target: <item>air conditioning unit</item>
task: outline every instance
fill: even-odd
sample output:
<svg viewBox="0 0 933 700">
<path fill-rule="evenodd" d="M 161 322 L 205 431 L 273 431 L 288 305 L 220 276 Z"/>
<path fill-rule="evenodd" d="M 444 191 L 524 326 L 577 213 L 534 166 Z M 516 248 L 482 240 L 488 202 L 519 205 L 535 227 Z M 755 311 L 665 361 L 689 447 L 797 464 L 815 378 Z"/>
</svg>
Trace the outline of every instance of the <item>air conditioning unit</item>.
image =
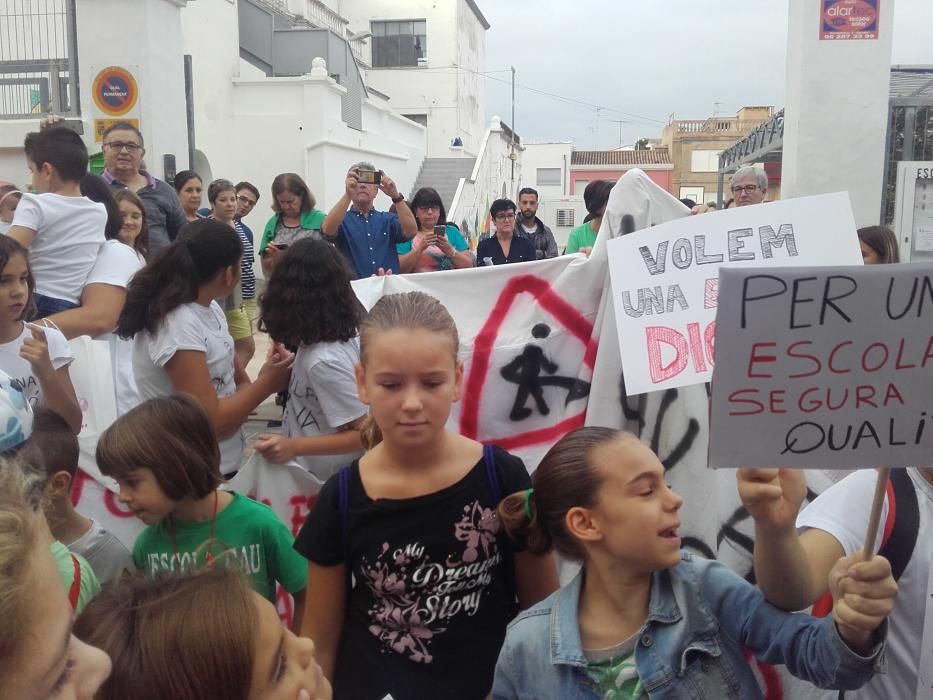
<svg viewBox="0 0 933 700">
<path fill-rule="evenodd" d="M 556 209 L 556 227 L 575 227 L 575 209 Z"/>
</svg>

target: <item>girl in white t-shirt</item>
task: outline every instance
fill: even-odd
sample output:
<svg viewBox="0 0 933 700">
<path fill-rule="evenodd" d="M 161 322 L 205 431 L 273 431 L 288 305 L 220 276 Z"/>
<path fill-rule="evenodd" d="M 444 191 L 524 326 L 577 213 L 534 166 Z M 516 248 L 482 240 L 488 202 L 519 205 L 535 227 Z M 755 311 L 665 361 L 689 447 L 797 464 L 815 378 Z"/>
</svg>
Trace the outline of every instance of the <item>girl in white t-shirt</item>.
<svg viewBox="0 0 933 700">
<path fill-rule="evenodd" d="M 279 344 L 273 345 L 255 381 L 251 381 L 235 358 L 233 343 L 223 311 L 214 300 L 228 295 L 239 285 L 242 245 L 236 232 L 225 224 L 208 218 L 186 224 L 175 242 L 157 252 L 150 263 L 136 274 L 128 286 L 126 302 L 116 331 L 121 338 L 134 338 L 133 359 L 134 375 L 141 400 L 177 393 L 187 393 L 198 399 L 207 411 L 220 440 L 222 474 L 230 475 L 239 469 L 244 445 L 242 426 L 252 411 L 270 395 L 287 387 L 290 368 L 295 356 Z"/>
<path fill-rule="evenodd" d="M 327 479 L 340 467 L 353 461 L 362 451 L 360 432 L 368 411 L 356 392 L 355 368 L 359 361 L 358 326 L 364 311 L 351 286 L 352 275 L 339 252 L 327 242 L 305 239 L 293 244 L 278 263 L 261 300 L 261 327 L 275 340 L 297 349 L 285 411 L 283 435 L 264 434 L 257 437 L 256 448 L 269 462 L 280 463 L 293 459 L 321 479 Z"/>
<path fill-rule="evenodd" d="M 43 405 L 61 415 L 76 434 L 81 430 L 82 413 L 70 379 L 68 367 L 74 359 L 65 337 L 55 327 L 38 324 L 26 324 L 22 319 L 33 307 L 34 282 L 26 249 L 10 237 L 0 236 L 0 368 L 10 376 L 14 385 L 23 392 L 34 408 Z"/>
<path fill-rule="evenodd" d="M 98 175 L 87 175 L 82 181 L 82 192 L 91 199 L 103 203 L 110 213 L 105 235 L 107 239 L 100 247 L 96 261 L 88 276 L 82 293 L 81 306 L 54 314 L 48 318 L 70 339 L 83 335 L 109 342 L 117 415 L 121 415 L 140 402 L 132 370 L 132 342 L 118 338 L 113 332 L 125 302 L 127 285 L 134 274 L 146 264 L 144 255 L 148 248 L 148 231 L 143 204 L 136 194 L 128 189 L 113 191 Z"/>
</svg>

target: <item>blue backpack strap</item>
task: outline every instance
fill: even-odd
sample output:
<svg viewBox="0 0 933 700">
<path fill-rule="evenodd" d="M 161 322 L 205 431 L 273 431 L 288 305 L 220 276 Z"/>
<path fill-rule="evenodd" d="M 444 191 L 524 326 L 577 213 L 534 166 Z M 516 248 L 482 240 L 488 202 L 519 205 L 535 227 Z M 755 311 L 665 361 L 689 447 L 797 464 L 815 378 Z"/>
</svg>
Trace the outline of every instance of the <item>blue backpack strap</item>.
<svg viewBox="0 0 933 700">
<path fill-rule="evenodd" d="M 351 588 L 351 582 L 352 572 L 350 559 L 349 534 L 349 484 L 351 472 L 351 464 L 341 468 L 338 474 L 338 511 L 340 516 L 341 530 L 344 554 L 344 563 L 347 581 L 347 588 Z"/>
<path fill-rule="evenodd" d="M 513 603 L 513 614 L 517 614 L 518 610 L 517 597 L 517 590 L 515 578 L 513 550 L 508 535 L 502 532 L 498 540 L 502 557 L 506 586 Z M 483 453 L 487 485 L 497 507 L 503 498 L 502 488 L 500 483 L 492 445 L 483 445 Z"/>
<path fill-rule="evenodd" d="M 483 445 L 483 453 L 487 482 L 494 500 L 498 504 L 503 498 L 502 490 L 499 481 L 492 445 Z"/>
</svg>

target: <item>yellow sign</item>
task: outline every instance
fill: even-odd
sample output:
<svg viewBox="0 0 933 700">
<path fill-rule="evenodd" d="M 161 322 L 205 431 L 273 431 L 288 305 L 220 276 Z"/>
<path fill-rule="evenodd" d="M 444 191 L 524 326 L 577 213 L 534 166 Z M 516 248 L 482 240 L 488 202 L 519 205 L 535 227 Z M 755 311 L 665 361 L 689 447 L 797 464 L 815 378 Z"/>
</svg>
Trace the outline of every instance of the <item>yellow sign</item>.
<svg viewBox="0 0 933 700">
<path fill-rule="evenodd" d="M 95 142 L 101 143 L 103 139 L 103 135 L 107 128 L 116 123 L 121 122 L 125 122 L 139 129 L 139 120 L 134 118 L 127 119 L 94 119 Z"/>
</svg>

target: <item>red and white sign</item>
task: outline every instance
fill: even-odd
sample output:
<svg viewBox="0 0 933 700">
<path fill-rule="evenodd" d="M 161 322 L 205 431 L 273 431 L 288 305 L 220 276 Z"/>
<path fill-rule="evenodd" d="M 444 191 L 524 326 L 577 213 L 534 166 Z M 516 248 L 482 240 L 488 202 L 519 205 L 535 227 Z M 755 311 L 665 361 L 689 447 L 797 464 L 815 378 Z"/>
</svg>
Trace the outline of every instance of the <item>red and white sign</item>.
<svg viewBox="0 0 933 700">
<path fill-rule="evenodd" d="M 798 266 L 828 264 L 861 264 L 861 254 L 850 204 L 846 192 L 756 205 L 684 218 L 608 241 L 609 267 L 627 395 L 709 382 L 715 362 L 714 343 L 719 267 L 726 266 Z"/>
</svg>

